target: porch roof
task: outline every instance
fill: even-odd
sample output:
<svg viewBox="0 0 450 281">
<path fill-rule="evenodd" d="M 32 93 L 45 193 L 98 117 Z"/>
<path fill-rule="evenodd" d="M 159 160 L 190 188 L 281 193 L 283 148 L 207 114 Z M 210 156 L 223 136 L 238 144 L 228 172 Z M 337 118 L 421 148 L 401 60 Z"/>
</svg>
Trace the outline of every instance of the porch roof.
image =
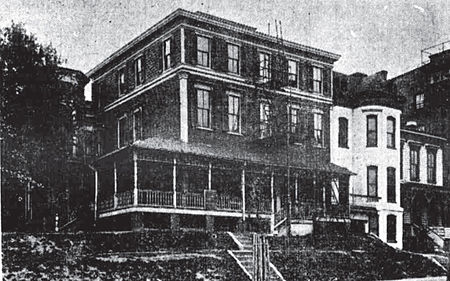
<svg viewBox="0 0 450 281">
<path fill-rule="evenodd" d="M 211 144 L 194 142 L 186 143 L 179 140 L 155 137 L 144 139 L 133 144 L 135 148 L 156 150 L 177 153 L 182 153 L 200 156 L 227 160 L 244 162 L 274 166 L 286 166 L 288 154 L 286 150 L 286 146 L 258 147 L 243 143 L 235 144 L 237 143 L 227 144 Z M 295 169 L 317 171 L 335 174 L 353 175 L 354 173 L 345 168 L 329 162 L 322 148 L 306 148 L 298 145 L 294 145 L 289 148 L 290 163 L 291 167 Z"/>
</svg>

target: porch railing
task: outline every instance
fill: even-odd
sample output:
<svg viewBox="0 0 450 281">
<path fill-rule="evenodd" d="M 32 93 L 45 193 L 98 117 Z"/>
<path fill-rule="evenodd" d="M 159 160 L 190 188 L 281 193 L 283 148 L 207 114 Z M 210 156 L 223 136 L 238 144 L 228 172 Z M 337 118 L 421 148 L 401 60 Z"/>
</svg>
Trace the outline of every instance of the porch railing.
<svg viewBox="0 0 450 281">
<path fill-rule="evenodd" d="M 203 209 L 205 205 L 204 196 L 204 194 L 194 193 L 187 193 L 181 192 L 176 194 L 177 207 L 178 206 L 188 208 L 198 208 Z"/>
<path fill-rule="evenodd" d="M 104 211 L 112 209 L 114 209 L 114 196 L 111 196 L 106 199 L 99 202 L 98 209 L 100 211 Z"/>
<path fill-rule="evenodd" d="M 138 193 L 138 204 L 140 205 L 161 206 L 173 206 L 173 192 L 160 191 L 152 190 L 139 190 Z"/>
<path fill-rule="evenodd" d="M 129 206 L 133 204 L 133 192 L 131 191 L 124 191 L 126 192 L 118 193 L 116 194 L 117 200 L 117 206 L 120 207 L 125 207 Z"/>
<path fill-rule="evenodd" d="M 254 213 L 271 213 L 271 200 L 269 199 L 265 200 L 259 200 L 252 203 L 249 203 L 248 201 L 247 205 L 246 203 L 247 209 L 246 211 Z"/>
<path fill-rule="evenodd" d="M 242 209 L 242 199 L 239 197 L 233 197 L 225 195 L 218 195 L 217 201 L 217 205 L 216 205 L 218 210 L 222 210 L 241 211 Z"/>
</svg>

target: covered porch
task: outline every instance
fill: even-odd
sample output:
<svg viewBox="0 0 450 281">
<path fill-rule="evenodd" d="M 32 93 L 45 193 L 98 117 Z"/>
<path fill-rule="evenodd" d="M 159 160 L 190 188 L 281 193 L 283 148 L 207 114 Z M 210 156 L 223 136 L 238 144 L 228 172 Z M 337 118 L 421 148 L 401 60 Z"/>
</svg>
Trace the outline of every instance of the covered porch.
<svg viewBox="0 0 450 281">
<path fill-rule="evenodd" d="M 211 156 L 206 149 L 201 149 L 196 153 L 181 150 L 169 143 L 170 148 L 148 147 L 148 142 L 129 147 L 97 163 L 96 182 L 96 212 L 99 219 L 133 213 L 156 213 L 166 215 L 172 221 L 172 216 L 178 216 L 175 221 L 184 216 L 206 216 L 206 226 L 214 225 L 214 220 L 222 221 L 229 218 L 232 224 L 263 224 L 259 228 L 272 233 L 276 227 L 286 219 L 287 210 L 288 182 L 290 193 L 292 219 L 311 220 L 317 217 L 345 216 L 348 206 L 348 174 L 327 170 L 306 169 L 305 167 L 291 166 L 288 179 L 285 166 L 275 162 L 261 162 L 251 158 L 240 159 L 225 157 L 216 151 Z"/>
</svg>

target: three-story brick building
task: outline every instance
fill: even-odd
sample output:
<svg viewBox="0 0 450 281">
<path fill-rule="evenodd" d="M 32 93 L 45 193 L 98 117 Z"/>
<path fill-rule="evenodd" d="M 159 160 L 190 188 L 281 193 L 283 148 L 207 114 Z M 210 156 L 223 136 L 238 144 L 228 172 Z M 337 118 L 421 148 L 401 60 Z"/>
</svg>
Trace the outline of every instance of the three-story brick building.
<svg viewBox="0 0 450 281">
<path fill-rule="evenodd" d="M 345 217 L 348 210 L 348 183 L 351 172 L 330 162 L 330 108 L 332 104 L 332 69 L 338 55 L 264 34 L 251 27 L 199 12 L 190 12 L 178 9 L 114 53 L 88 73 L 92 83 L 93 102 L 96 114 L 98 137 L 98 157 L 96 161 L 96 215 L 101 225 L 111 228 L 162 227 L 197 227 L 233 229 L 244 224 L 253 229 L 277 231 L 285 224 L 288 192 L 292 202 L 292 217 L 302 221 L 340 216 Z"/>
</svg>

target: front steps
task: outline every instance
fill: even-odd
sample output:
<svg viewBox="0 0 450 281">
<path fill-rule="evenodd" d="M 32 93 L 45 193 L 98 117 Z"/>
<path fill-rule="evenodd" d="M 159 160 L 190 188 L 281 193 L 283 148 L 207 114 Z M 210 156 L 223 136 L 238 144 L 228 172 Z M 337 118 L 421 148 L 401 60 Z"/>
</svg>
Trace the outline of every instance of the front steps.
<svg viewBox="0 0 450 281">
<path fill-rule="evenodd" d="M 253 259 L 253 247 L 252 234 L 234 233 L 229 233 L 229 234 L 239 247 L 239 250 L 228 250 L 229 254 L 233 257 L 244 272 L 246 273 L 250 280 L 252 280 L 253 272 L 254 268 Z M 269 274 L 268 281 L 285 281 L 281 274 L 272 263 L 269 263 L 270 269 Z"/>
</svg>

